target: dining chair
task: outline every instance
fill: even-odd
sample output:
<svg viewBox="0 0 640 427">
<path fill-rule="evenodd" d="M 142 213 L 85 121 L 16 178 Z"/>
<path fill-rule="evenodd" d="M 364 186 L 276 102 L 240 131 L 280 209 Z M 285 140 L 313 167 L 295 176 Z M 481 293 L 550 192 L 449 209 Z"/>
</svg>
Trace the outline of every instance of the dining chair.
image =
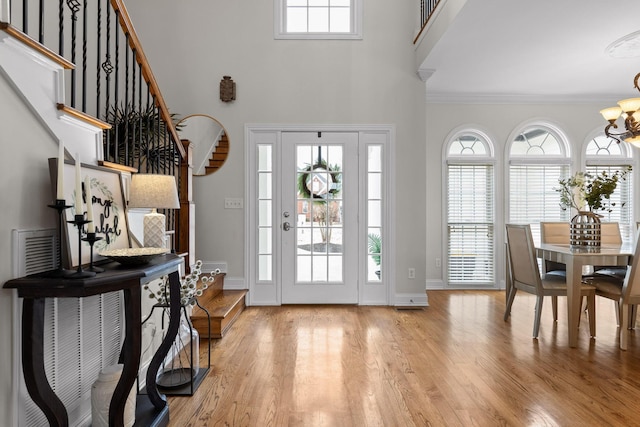
<svg viewBox="0 0 640 427">
<path fill-rule="evenodd" d="M 504 321 L 508 320 L 516 293 L 520 290 L 537 296 L 533 332 L 533 337 L 537 339 L 539 331 L 541 314 L 544 297 L 551 296 L 554 321 L 557 321 L 558 314 L 557 305 L 557 296 L 567 296 L 567 287 L 566 278 L 561 275 L 546 274 L 541 276 L 537 261 L 530 225 L 506 224 L 508 257 L 511 268 L 511 286 L 504 316 Z M 580 290 L 581 296 L 587 296 L 589 325 L 591 336 L 595 336 L 595 287 L 590 285 L 582 284 Z"/>
<path fill-rule="evenodd" d="M 611 299 L 616 302 L 619 314 L 618 323 L 620 346 L 621 350 L 626 350 L 628 346 L 628 341 L 629 329 L 633 329 L 635 325 L 635 319 L 637 311 L 637 305 L 640 304 L 640 233 L 636 233 L 634 250 L 634 254 L 626 274 L 622 279 L 614 276 L 600 275 L 594 275 L 584 279 L 583 282 L 596 287 L 596 295 Z"/>
<path fill-rule="evenodd" d="M 565 220 L 564 222 L 540 222 L 540 231 L 541 243 L 554 244 L 569 244 L 570 240 L 570 224 Z M 566 276 L 566 265 L 564 264 L 544 259 L 541 266 L 543 274 L 549 274 Z"/>
<path fill-rule="evenodd" d="M 570 226 L 568 222 L 540 222 L 540 227 L 541 243 L 556 244 L 570 244 Z M 622 238 L 618 222 L 601 223 L 601 244 L 622 244 Z M 612 266 L 585 266 L 582 273 L 586 275 L 596 272 L 602 274 L 624 277 L 626 271 L 626 267 Z M 566 265 L 552 261 L 545 260 L 542 265 L 542 272 L 546 274 L 562 275 L 566 275 Z"/>
<path fill-rule="evenodd" d="M 601 244 L 612 244 L 621 245 L 623 242 L 618 222 L 610 222 L 608 223 L 601 223 Z M 619 266 L 593 266 L 594 274 L 613 276 L 622 279 L 626 274 L 627 268 Z"/>
</svg>

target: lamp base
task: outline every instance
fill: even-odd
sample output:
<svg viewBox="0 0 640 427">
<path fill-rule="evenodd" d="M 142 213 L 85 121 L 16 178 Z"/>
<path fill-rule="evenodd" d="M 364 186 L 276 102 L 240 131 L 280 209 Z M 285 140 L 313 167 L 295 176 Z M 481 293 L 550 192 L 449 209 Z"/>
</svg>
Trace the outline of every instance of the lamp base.
<svg viewBox="0 0 640 427">
<path fill-rule="evenodd" d="M 157 213 L 155 211 L 145 215 L 143 220 L 144 230 L 144 247 L 165 248 L 166 218 L 164 214 Z"/>
</svg>

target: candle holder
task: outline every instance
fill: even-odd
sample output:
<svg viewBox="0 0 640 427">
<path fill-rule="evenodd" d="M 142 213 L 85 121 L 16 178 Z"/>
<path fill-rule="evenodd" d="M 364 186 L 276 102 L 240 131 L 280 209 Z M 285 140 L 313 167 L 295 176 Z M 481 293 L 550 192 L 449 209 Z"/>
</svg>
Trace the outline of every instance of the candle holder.
<svg viewBox="0 0 640 427">
<path fill-rule="evenodd" d="M 67 205 L 65 199 L 56 199 L 55 203 L 47 206 L 56 210 L 57 210 L 58 216 L 58 237 L 57 241 L 58 265 L 57 269 L 51 271 L 46 274 L 46 277 L 56 278 L 67 277 L 75 272 L 72 270 L 64 269 L 62 265 L 62 241 L 63 223 L 64 225 L 63 216 L 63 212 L 67 209 L 72 207 L 72 205 Z"/>
<path fill-rule="evenodd" d="M 92 272 L 99 273 L 104 272 L 104 269 L 93 265 L 93 253 L 94 243 L 97 241 L 102 240 L 102 237 L 98 237 L 95 232 L 87 232 L 86 237 L 81 240 L 86 241 L 90 244 L 90 264 L 87 270 Z"/>
<path fill-rule="evenodd" d="M 76 279 L 87 278 L 95 276 L 97 272 L 91 271 L 83 270 L 82 265 L 82 233 L 84 225 L 91 222 L 85 219 L 84 215 L 80 214 L 76 214 L 74 217 L 74 220 L 67 222 L 74 224 L 78 229 L 78 266 L 76 271 L 67 277 L 72 279 Z"/>
</svg>

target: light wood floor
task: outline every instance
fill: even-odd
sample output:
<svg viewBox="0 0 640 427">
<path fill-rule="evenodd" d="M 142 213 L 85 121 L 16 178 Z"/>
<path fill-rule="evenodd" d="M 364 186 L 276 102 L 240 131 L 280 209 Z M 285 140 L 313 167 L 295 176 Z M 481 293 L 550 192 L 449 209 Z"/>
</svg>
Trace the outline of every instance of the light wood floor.
<svg viewBox="0 0 640 427">
<path fill-rule="evenodd" d="M 612 301 L 603 299 L 597 301 L 597 339 L 589 339 L 587 319 L 582 318 L 578 348 L 567 348 L 565 299 L 560 299 L 559 323 L 553 324 L 550 298 L 545 302 L 539 340 L 531 339 L 535 300 L 523 292 L 516 296 L 510 321 L 503 322 L 504 293 L 496 291 L 429 291 L 430 306 L 422 310 L 399 311 L 389 307 L 314 306 L 249 307 L 224 338 L 215 342 L 212 352 L 214 367 L 193 397 L 169 397 L 172 426 L 502 426 L 640 426 L 640 332 L 631 332 L 628 352 L 619 351 Z"/>
</svg>

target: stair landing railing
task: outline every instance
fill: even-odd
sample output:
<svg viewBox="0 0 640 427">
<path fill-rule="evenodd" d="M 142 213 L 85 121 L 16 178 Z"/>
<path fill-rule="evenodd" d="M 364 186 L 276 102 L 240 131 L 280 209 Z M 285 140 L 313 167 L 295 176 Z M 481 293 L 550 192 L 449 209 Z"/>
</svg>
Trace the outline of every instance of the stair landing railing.
<svg viewBox="0 0 640 427">
<path fill-rule="evenodd" d="M 441 0 L 419 0 L 419 7 L 420 9 L 419 16 L 421 27 L 420 25 L 420 30 L 414 39 L 413 43 L 415 44 L 417 42 L 428 23 L 430 19 L 433 15 L 433 13 L 439 4 Z"/>
</svg>

